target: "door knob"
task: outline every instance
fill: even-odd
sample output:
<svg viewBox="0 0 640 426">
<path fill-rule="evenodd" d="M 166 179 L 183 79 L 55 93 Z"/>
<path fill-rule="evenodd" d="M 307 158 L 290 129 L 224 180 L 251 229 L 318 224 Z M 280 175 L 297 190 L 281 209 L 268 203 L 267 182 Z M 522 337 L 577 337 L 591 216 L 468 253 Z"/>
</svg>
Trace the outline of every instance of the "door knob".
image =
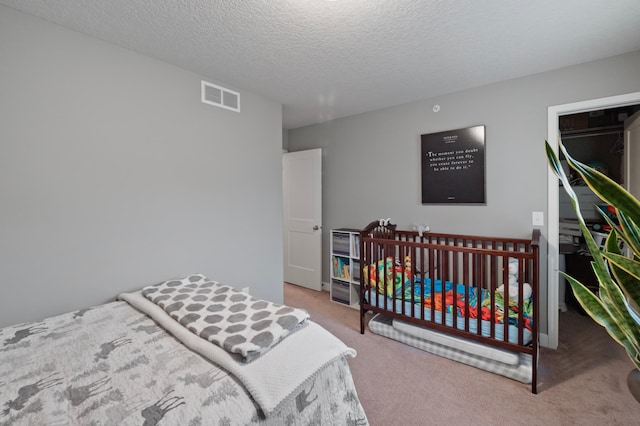
<svg viewBox="0 0 640 426">
<path fill-rule="evenodd" d="M 321 228 L 317 225 L 316 224 L 313 228 L 313 231 L 316 231 L 320 229 Z"/>
</svg>

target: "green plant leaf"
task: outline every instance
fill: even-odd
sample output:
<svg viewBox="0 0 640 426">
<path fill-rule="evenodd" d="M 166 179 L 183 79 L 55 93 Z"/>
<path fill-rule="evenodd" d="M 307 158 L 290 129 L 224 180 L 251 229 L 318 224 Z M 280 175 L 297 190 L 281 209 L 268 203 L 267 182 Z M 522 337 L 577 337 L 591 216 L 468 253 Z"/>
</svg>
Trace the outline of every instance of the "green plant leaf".
<svg viewBox="0 0 640 426">
<path fill-rule="evenodd" d="M 561 182 L 563 187 L 568 194 L 571 199 L 577 198 L 574 192 L 571 187 L 569 181 L 564 171 L 560 164 L 559 160 L 556 154 L 547 141 L 545 141 L 545 145 L 547 157 L 550 165 Z"/>
<path fill-rule="evenodd" d="M 605 252 L 610 253 L 621 254 L 620 245 L 619 247 L 618 239 L 620 235 L 620 230 L 616 227 L 612 227 L 611 231 L 607 237 L 605 244 Z"/>
<path fill-rule="evenodd" d="M 626 245 L 630 244 L 627 240 L 625 235 L 618 224 L 613 221 L 602 209 L 598 208 L 598 211 L 602 217 L 607 223 L 611 228 L 611 229 L 616 231 L 617 233 L 617 237 L 621 239 Z"/>
<path fill-rule="evenodd" d="M 625 213 L 621 211 L 617 211 L 617 214 L 623 236 L 622 237 L 626 245 L 631 248 L 633 252 L 636 256 L 640 256 L 640 229 L 636 223 L 628 217 Z"/>
<path fill-rule="evenodd" d="M 579 201 L 577 196 L 571 187 L 565 173 L 560 164 L 557 156 L 547 141 L 545 141 L 546 153 L 552 168 L 556 174 L 563 183 L 563 188 L 568 195 L 573 206 L 582 233 L 588 248 L 592 254 L 600 269 L 606 269 L 603 257 L 595 254 L 600 252 L 599 248 L 596 244 L 590 231 L 585 222 L 580 210 Z M 564 148 L 560 141 L 559 142 L 560 149 L 564 152 Z"/>
<path fill-rule="evenodd" d="M 598 297 L 581 283 L 572 277 L 562 272 L 565 277 L 571 286 L 575 297 L 586 312 L 594 321 L 604 327 L 611 336 L 629 352 L 633 352 L 635 349 L 633 345 Z"/>
<path fill-rule="evenodd" d="M 621 289 L 611 276 L 608 269 L 602 270 L 595 267 L 596 263 L 592 261 L 592 266 L 600 284 L 599 290 L 600 299 L 604 307 L 609 313 L 611 317 L 616 323 L 629 340 L 629 344 L 640 350 L 640 338 L 638 326 L 630 313 L 626 302 L 626 298 Z"/>
<path fill-rule="evenodd" d="M 545 140 L 546 152 L 550 165 L 560 180 L 572 203 L 587 247 L 593 258 L 591 265 L 598 281 L 599 290 L 597 295 L 593 293 L 580 282 L 562 272 L 573 289 L 575 297 L 588 314 L 599 324 L 604 327 L 614 340 L 623 346 L 636 368 L 640 369 L 640 253 L 637 249 L 640 245 L 640 231 L 636 224 L 640 222 L 640 203 L 620 186 L 604 175 L 572 158 L 559 139 L 559 147 L 567 159 L 569 165 L 580 174 L 589 187 L 605 202 L 615 207 L 620 224 L 615 224 L 608 216 L 603 215 L 612 229 L 602 252 L 597 245 L 581 214 L 579 201 L 569 182 L 556 154 Z M 618 245 L 618 237 L 634 250 L 633 260 L 623 256 Z"/>
<path fill-rule="evenodd" d="M 636 223 L 640 223 L 640 203 L 621 186 L 600 172 L 582 163 L 577 161 L 570 156 L 565 147 L 561 143 L 560 147 L 570 166 L 579 173 L 585 182 L 593 191 L 597 195 L 603 200 L 628 216 L 630 220 Z"/>
<path fill-rule="evenodd" d="M 634 278 L 635 278 L 636 282 L 635 286 L 640 287 L 640 263 L 623 255 L 615 253 L 604 252 L 603 256 L 611 263 L 622 269 Z"/>
<path fill-rule="evenodd" d="M 624 295 L 625 306 L 631 318 L 629 320 L 636 323 L 636 326 L 632 328 L 632 330 L 636 344 L 640 344 L 640 325 L 638 315 L 640 312 L 640 284 L 636 278 L 625 270 L 621 268 L 614 262 L 610 262 L 611 271 L 614 276 Z M 625 257 L 624 259 L 629 260 Z"/>
</svg>

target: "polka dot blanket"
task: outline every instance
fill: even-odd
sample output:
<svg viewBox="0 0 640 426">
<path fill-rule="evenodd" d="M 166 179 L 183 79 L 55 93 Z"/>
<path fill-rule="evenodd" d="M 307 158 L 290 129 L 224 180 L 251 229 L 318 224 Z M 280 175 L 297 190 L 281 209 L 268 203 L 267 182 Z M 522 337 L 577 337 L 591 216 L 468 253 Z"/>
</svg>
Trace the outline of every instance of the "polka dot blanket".
<svg viewBox="0 0 640 426">
<path fill-rule="evenodd" d="M 146 287 L 141 291 L 145 297 L 160 307 L 169 315 L 193 333 L 210 342 L 216 344 L 230 353 L 236 354 L 245 362 L 250 362 L 266 352 L 288 335 L 306 325 L 309 316 L 306 311 L 254 298 L 247 294 L 233 288 L 208 279 L 199 273 L 181 279 L 171 280 L 155 285 Z"/>
</svg>

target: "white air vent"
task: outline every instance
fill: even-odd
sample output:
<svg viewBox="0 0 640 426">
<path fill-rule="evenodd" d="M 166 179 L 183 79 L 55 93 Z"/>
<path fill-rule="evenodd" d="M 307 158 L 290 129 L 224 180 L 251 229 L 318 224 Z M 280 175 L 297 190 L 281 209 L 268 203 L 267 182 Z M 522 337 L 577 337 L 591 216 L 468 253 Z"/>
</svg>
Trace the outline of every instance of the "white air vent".
<svg viewBox="0 0 640 426">
<path fill-rule="evenodd" d="M 216 106 L 238 112 L 240 112 L 240 95 L 239 93 L 202 80 L 201 85 L 201 101 L 204 103 Z"/>
</svg>

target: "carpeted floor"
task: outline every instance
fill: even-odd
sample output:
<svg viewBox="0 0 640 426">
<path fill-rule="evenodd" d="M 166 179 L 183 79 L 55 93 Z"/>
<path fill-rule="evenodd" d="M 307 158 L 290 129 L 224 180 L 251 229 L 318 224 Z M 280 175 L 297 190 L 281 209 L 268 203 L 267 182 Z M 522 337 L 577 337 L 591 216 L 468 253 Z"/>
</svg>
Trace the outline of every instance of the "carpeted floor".
<svg viewBox="0 0 640 426">
<path fill-rule="evenodd" d="M 364 335 L 359 334 L 359 312 L 346 306 L 331 302 L 327 292 L 317 292 L 285 283 L 284 298 L 286 304 L 308 310 L 312 319 L 333 333 L 358 352 L 358 357 L 349 361 L 358 393 L 371 425 L 423 425 L 466 424 L 487 425 L 503 424 L 516 425 L 640 425 L 640 404 L 630 395 L 625 380 L 633 366 L 623 349 L 612 340 L 604 330 L 590 319 L 572 310 L 560 314 L 560 344 L 558 350 L 540 349 L 538 395 L 532 394 L 528 385 L 437 356 L 372 333 L 367 329 Z"/>
</svg>

